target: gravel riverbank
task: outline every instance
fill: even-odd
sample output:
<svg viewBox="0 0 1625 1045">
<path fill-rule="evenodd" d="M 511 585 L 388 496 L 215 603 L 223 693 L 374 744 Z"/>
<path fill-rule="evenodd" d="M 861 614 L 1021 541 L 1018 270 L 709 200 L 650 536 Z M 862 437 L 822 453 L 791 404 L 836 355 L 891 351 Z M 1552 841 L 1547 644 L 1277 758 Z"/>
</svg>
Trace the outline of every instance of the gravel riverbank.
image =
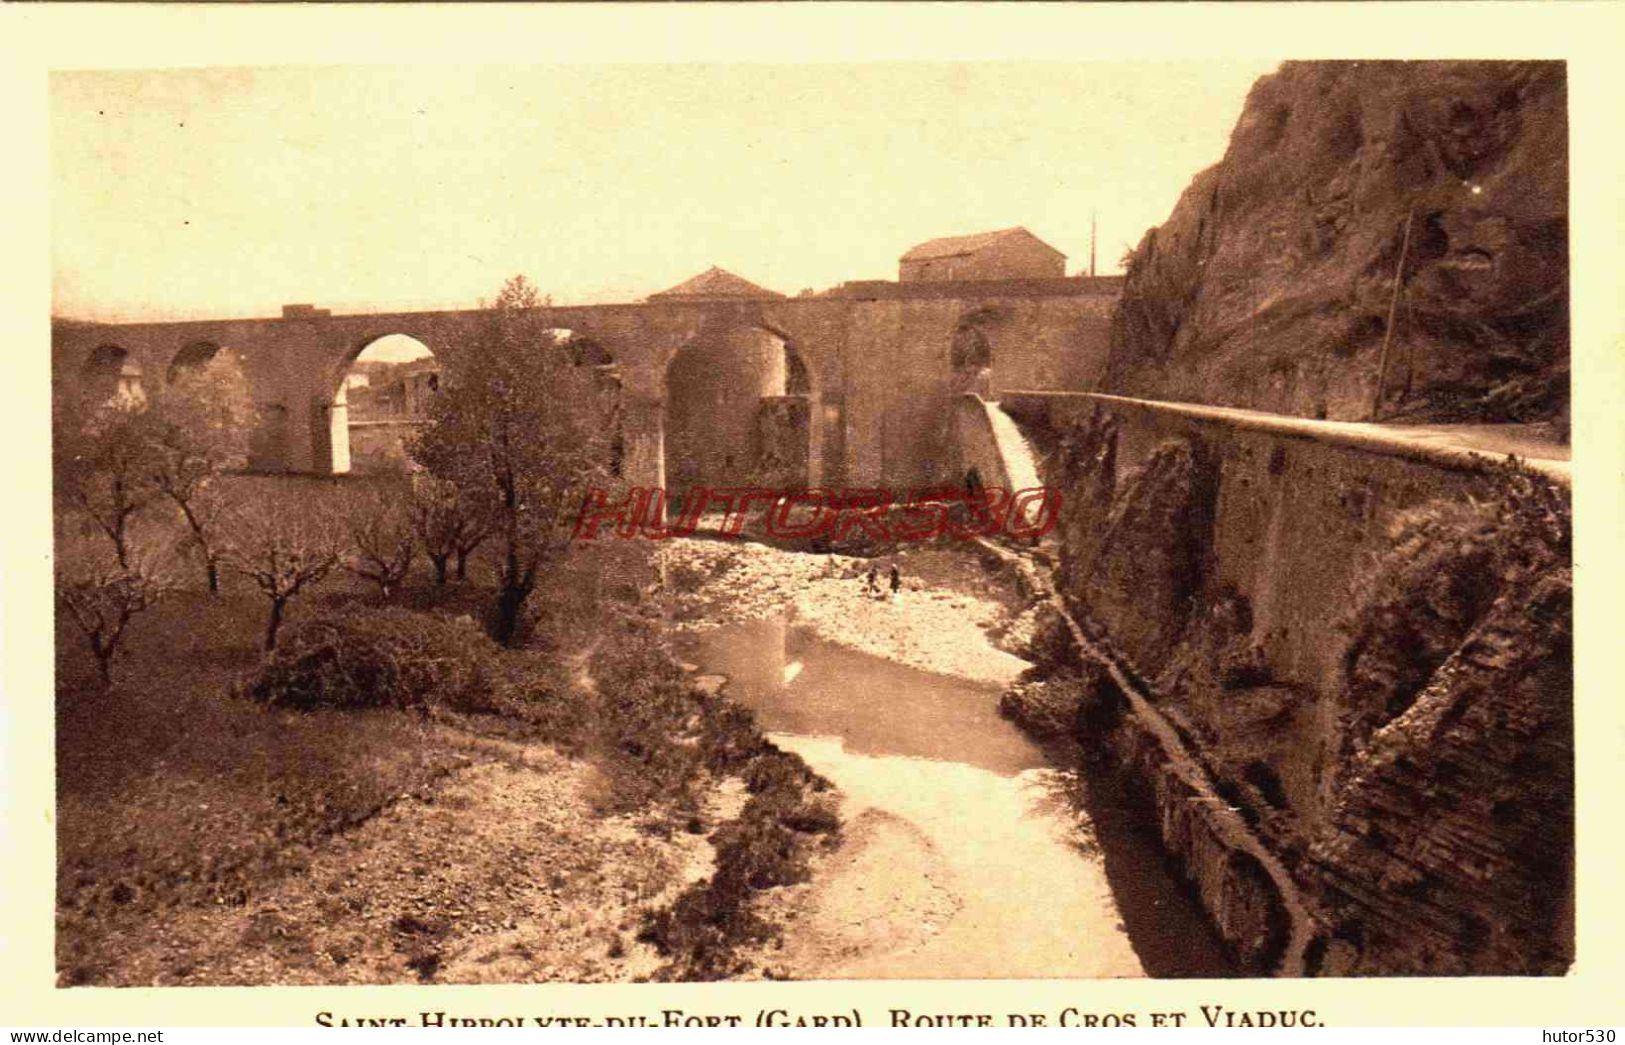
<svg viewBox="0 0 1625 1045">
<path fill-rule="evenodd" d="M 988 591 L 979 591 L 969 583 L 944 583 L 915 571 L 916 562 L 941 575 L 940 552 L 927 562 L 910 553 L 877 561 L 831 554 L 792 552 L 754 543 L 675 538 L 664 543 L 659 552 L 668 588 L 676 605 L 679 626 L 695 629 L 784 615 L 829 641 L 924 670 L 992 684 L 1008 684 L 1030 664 L 990 641 L 990 633 L 1000 633 L 1002 646 L 1019 649 L 1027 619 Z M 896 596 L 870 593 L 865 577 L 873 564 L 881 590 L 886 589 L 888 564 L 899 561 L 903 586 Z"/>
</svg>

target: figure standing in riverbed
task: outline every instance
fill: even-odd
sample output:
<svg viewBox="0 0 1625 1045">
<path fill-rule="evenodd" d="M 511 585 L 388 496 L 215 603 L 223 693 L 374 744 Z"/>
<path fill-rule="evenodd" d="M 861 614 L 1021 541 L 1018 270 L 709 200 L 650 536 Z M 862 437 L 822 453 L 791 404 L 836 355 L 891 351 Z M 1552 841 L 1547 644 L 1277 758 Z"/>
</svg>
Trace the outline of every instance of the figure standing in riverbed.
<svg viewBox="0 0 1625 1045">
<path fill-rule="evenodd" d="M 897 599 L 901 586 L 900 573 L 897 566 L 894 562 L 890 567 L 889 580 L 890 595 L 893 600 Z"/>
<path fill-rule="evenodd" d="M 877 574 L 877 569 L 872 563 L 867 571 L 866 580 L 866 592 L 872 596 L 879 594 L 879 590 Z"/>
</svg>

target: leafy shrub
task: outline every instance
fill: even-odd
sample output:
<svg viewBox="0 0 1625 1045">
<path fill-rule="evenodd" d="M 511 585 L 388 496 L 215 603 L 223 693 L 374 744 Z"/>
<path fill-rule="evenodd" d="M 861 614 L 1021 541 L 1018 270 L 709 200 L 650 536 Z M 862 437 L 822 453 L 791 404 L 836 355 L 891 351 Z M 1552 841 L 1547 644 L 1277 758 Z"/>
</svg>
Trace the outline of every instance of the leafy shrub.
<svg viewBox="0 0 1625 1045">
<path fill-rule="evenodd" d="M 674 959 L 656 975 L 659 979 L 687 981 L 714 981 L 732 977 L 743 971 L 744 962 L 735 954 L 737 945 L 765 941 L 771 935 L 771 927 L 762 917 L 709 881 L 690 886 L 671 906 L 650 916 L 639 931 L 639 939 L 653 944 L 659 952 Z"/>
<path fill-rule="evenodd" d="M 828 781 L 812 772 L 800 758 L 763 742 L 744 767 L 744 777 L 752 796 L 737 819 L 719 828 L 711 839 L 716 851 L 716 871 L 709 880 L 692 885 L 669 907 L 648 916 L 639 935 L 671 960 L 661 972 L 663 978 L 686 980 L 716 980 L 741 972 L 737 947 L 767 940 L 773 930 L 753 909 L 753 897 L 758 891 L 805 882 L 810 876 L 808 840 L 813 836 L 832 836 L 839 831 L 840 820 Z"/>
<path fill-rule="evenodd" d="M 674 662 L 653 626 L 629 618 L 604 638 L 587 663 L 593 691 L 581 738 L 609 779 L 614 803 L 622 809 L 640 808 L 662 798 L 692 805 L 691 789 L 709 776 L 739 775 L 751 796 L 738 817 L 713 833 L 717 869 L 709 879 L 691 885 L 669 906 L 647 916 L 639 934 L 669 959 L 659 977 L 682 980 L 716 980 L 740 972 L 739 946 L 764 941 L 772 929 L 752 908 L 755 892 L 807 880 L 809 838 L 836 833 L 840 823 L 828 781 L 811 771 L 800 758 L 765 741 L 748 710 L 700 691 Z"/>
<path fill-rule="evenodd" d="M 435 706 L 462 712 L 495 712 L 504 706 L 492 670 L 497 648 L 472 622 L 391 607 L 374 609 L 352 609 L 342 616 L 325 616 L 299 626 L 288 635 L 244 688 L 247 697 L 265 705 L 297 709 L 390 707 L 424 709 Z"/>
<path fill-rule="evenodd" d="M 775 793 L 794 793 L 805 785 L 819 791 L 827 790 L 830 786 L 827 781 L 813 773 L 797 755 L 784 751 L 765 743 L 759 754 L 744 767 L 743 778 L 750 794 L 757 796 Z"/>
<path fill-rule="evenodd" d="M 593 690 L 584 719 L 581 742 L 613 781 L 614 805 L 622 809 L 639 808 L 660 797 L 684 799 L 706 763 L 702 746 L 706 700 L 669 656 L 652 627 L 629 619 L 600 645 L 587 662 Z"/>
</svg>

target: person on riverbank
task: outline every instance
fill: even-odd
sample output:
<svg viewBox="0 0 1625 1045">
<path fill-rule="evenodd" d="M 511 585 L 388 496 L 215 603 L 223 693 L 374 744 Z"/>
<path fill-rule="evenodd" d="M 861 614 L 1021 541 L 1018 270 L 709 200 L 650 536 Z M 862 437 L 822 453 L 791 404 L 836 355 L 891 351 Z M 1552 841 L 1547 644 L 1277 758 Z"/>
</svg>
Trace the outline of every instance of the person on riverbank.
<svg viewBox="0 0 1625 1045">
<path fill-rule="evenodd" d="M 901 586 L 900 572 L 897 565 L 894 563 L 890 566 L 889 577 L 889 586 L 891 599 L 895 600 L 898 596 Z"/>
<path fill-rule="evenodd" d="M 867 571 L 866 580 L 866 593 L 872 597 L 879 595 L 879 589 L 877 571 L 875 566 L 871 564 Z"/>
</svg>

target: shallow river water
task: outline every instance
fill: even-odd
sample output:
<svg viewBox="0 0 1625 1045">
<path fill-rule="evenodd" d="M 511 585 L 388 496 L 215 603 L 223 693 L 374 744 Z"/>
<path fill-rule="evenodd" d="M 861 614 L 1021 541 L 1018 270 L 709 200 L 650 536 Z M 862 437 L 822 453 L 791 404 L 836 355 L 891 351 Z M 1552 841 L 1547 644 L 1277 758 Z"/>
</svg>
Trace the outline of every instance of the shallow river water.
<svg viewBox="0 0 1625 1045">
<path fill-rule="evenodd" d="M 997 688 L 919 670 L 824 641 L 783 621 L 756 621 L 689 635 L 685 651 L 704 673 L 726 677 L 726 694 L 752 709 L 775 744 L 799 754 L 845 795 L 843 848 L 821 869 L 796 923 L 786 928 L 788 972 L 801 977 L 1031 978 L 1234 975 L 1201 914 L 1169 874 L 1156 847 L 1108 786 L 1053 767 L 1043 751 L 997 714 Z"/>
</svg>

